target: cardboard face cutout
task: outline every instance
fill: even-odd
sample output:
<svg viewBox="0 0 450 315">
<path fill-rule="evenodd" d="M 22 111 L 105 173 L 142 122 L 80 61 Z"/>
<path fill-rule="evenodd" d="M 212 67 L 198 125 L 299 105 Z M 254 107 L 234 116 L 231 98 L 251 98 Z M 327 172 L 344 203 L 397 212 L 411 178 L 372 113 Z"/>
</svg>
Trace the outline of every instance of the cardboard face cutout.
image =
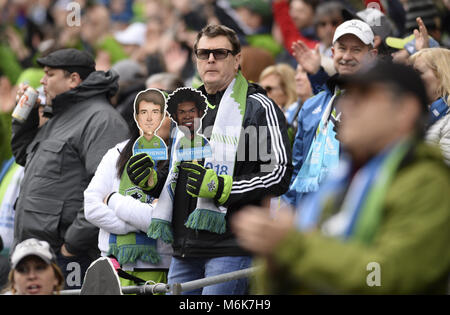
<svg viewBox="0 0 450 315">
<path fill-rule="evenodd" d="M 147 153 L 155 161 L 168 159 L 168 153 L 167 146 L 161 137 L 157 136 L 157 132 L 161 126 L 166 114 L 166 98 L 163 92 L 154 88 L 139 92 L 134 101 L 134 118 L 141 135 L 136 141 L 133 147 L 133 154 L 142 153 Z"/>
<path fill-rule="evenodd" d="M 212 150 L 207 138 L 203 136 L 200 132 L 202 124 L 202 120 L 205 116 L 208 108 L 206 98 L 200 91 L 190 88 L 177 88 L 169 97 L 167 103 L 167 111 L 170 117 L 177 127 L 178 131 L 185 135 L 177 142 L 175 149 L 174 147 L 177 161 L 191 161 L 200 160 L 212 156 Z"/>
</svg>

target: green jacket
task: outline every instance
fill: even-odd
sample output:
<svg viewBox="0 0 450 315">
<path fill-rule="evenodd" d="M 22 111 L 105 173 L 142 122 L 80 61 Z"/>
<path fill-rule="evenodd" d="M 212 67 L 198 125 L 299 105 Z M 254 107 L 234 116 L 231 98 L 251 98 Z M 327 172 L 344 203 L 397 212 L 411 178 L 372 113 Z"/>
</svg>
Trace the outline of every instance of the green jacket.
<svg viewBox="0 0 450 315">
<path fill-rule="evenodd" d="M 392 182 L 385 199 L 382 219 L 372 244 L 368 246 L 355 241 L 345 242 L 323 236 L 318 231 L 307 234 L 292 230 L 277 248 L 270 269 L 266 261 L 255 278 L 254 293 L 277 294 L 323 293 L 328 294 L 446 294 L 450 270 L 450 169 L 445 165 L 438 149 L 421 143 L 405 158 Z M 380 286 L 368 286 L 378 270 Z M 379 268 L 373 268 L 372 262 L 378 263 Z"/>
</svg>

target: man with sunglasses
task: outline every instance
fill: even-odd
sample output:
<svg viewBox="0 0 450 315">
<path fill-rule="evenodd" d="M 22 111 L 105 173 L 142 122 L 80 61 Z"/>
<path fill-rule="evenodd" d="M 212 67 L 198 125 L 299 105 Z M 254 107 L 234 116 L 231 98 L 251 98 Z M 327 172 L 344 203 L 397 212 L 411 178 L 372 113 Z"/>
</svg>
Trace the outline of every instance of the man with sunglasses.
<svg viewBox="0 0 450 315">
<path fill-rule="evenodd" d="M 229 187 L 224 187 L 229 196 L 222 196 L 221 207 L 226 207 L 226 231 L 222 234 L 216 234 L 205 231 L 196 231 L 180 226 L 174 244 L 174 255 L 169 276 L 169 283 L 180 283 L 196 279 L 243 269 L 251 266 L 250 255 L 237 244 L 236 239 L 230 228 L 228 221 L 235 211 L 245 204 L 258 204 L 265 195 L 280 195 L 287 190 L 292 169 L 289 143 L 285 121 L 282 111 L 266 95 L 261 87 L 249 83 L 244 79 L 245 83 L 248 87 L 245 97 L 245 110 L 242 121 L 244 132 L 249 125 L 269 131 L 258 135 L 244 134 L 240 139 L 233 174 L 227 174 Z M 194 47 L 198 72 L 204 84 L 199 89 L 206 95 L 210 105 L 203 121 L 204 135 L 209 139 L 215 125 L 220 124 L 218 112 L 220 106 L 224 106 L 228 87 L 239 80 L 241 56 L 239 41 L 234 31 L 224 26 L 207 26 L 198 35 Z M 245 294 L 247 290 L 247 279 L 240 279 L 208 287 L 196 293 L 209 294 Z M 271 161 L 266 160 L 257 152 L 252 152 L 251 142 L 268 147 L 267 151 L 270 155 Z M 175 211 L 174 215 L 181 214 L 180 218 L 183 223 L 186 219 L 185 214 Z M 180 170 L 180 177 L 184 171 L 189 177 L 190 169 Z M 223 170 L 212 168 L 220 175 Z M 270 163 L 267 168 L 261 166 L 265 163 Z M 256 153 L 257 159 L 249 158 Z M 240 153 L 246 152 L 248 156 Z M 195 202 L 195 197 L 190 202 Z"/>
<path fill-rule="evenodd" d="M 214 156 L 195 163 L 182 162 L 179 166 L 174 194 L 170 227 L 173 232 L 173 246 L 174 252 L 169 274 L 169 284 L 182 283 L 251 267 L 251 255 L 239 246 L 228 222 L 236 210 L 247 204 L 259 204 L 266 195 L 278 196 L 287 191 L 292 170 L 291 155 L 284 114 L 265 94 L 264 90 L 258 85 L 249 83 L 240 72 L 241 53 L 240 44 L 235 32 L 227 27 L 219 25 L 208 25 L 198 33 L 194 48 L 198 73 L 204 84 L 199 89 L 207 98 L 209 104 L 207 112 L 202 121 L 203 134 L 210 142 Z M 247 293 L 248 280 L 243 278 L 183 293 L 188 294 L 211 294 L 215 295 L 232 294 L 242 295 Z M 199 221 L 206 221 L 205 217 L 217 223 L 213 228 L 199 226 L 192 228 Z M 228 152 L 229 147 L 235 150 L 229 159 L 221 159 L 216 152 Z M 202 212 L 201 203 L 215 205 L 214 211 Z M 237 128 L 237 134 L 233 134 L 230 125 Z M 200 214 L 191 221 L 193 214 Z M 217 224 L 221 229 L 214 230 Z"/>
</svg>

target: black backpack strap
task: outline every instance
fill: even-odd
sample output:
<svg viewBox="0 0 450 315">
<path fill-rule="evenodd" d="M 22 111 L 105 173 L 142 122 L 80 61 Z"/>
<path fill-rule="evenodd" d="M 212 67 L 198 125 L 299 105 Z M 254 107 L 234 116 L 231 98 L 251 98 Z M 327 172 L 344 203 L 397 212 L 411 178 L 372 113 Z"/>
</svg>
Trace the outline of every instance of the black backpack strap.
<svg viewBox="0 0 450 315">
<path fill-rule="evenodd" d="M 145 284 L 147 281 L 132 275 L 123 270 L 124 269 L 119 268 L 118 269 L 116 265 L 115 269 L 117 273 L 121 278 L 129 280 L 134 282 L 139 285 L 140 284 Z M 109 258 L 115 260 L 118 266 L 118 263 L 117 258 L 113 255 L 108 255 Z"/>
<path fill-rule="evenodd" d="M 146 282 L 146 281 L 142 279 L 132 275 L 128 273 L 121 269 L 116 269 L 117 273 L 118 273 L 119 277 L 132 281 L 139 285 L 140 284 L 145 284 Z"/>
</svg>

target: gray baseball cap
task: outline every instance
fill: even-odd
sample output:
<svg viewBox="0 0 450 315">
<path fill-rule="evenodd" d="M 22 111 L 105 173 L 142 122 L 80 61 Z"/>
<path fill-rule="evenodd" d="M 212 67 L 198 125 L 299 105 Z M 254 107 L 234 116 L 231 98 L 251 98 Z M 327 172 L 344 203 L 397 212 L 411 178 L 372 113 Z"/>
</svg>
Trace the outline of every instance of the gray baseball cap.
<svg viewBox="0 0 450 315">
<path fill-rule="evenodd" d="M 25 258 L 29 256 L 37 256 L 43 260 L 48 264 L 51 264 L 52 262 L 56 262 L 56 257 L 50 246 L 48 242 L 35 239 L 36 238 L 30 238 L 20 243 L 15 247 L 14 251 L 11 256 L 11 265 L 14 270 L 20 262 Z"/>
</svg>

